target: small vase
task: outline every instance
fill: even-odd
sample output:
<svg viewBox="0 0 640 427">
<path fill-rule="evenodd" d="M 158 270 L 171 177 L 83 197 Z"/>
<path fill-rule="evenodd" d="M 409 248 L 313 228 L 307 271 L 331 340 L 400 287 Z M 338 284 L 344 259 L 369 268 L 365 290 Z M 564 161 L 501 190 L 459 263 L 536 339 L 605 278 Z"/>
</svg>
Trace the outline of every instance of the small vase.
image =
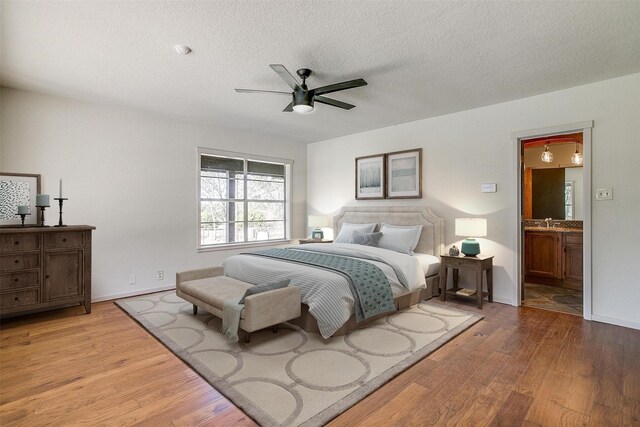
<svg viewBox="0 0 640 427">
<path fill-rule="evenodd" d="M 452 256 L 458 256 L 460 253 L 459 249 L 454 245 L 449 249 L 449 255 Z"/>
</svg>

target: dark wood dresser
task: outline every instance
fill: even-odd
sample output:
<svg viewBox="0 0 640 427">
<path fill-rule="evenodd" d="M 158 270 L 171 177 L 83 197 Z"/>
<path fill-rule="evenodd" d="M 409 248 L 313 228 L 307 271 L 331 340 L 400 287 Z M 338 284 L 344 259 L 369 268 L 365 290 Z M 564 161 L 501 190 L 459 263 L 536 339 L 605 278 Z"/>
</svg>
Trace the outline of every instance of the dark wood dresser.
<svg viewBox="0 0 640 427">
<path fill-rule="evenodd" d="M 77 225 L 79 226 L 54 227 L 0 228 L 0 313 L 2 317 L 24 313 L 66 307 L 77 304 L 83 305 L 87 313 L 91 313 L 91 243 L 93 226 Z"/>
</svg>

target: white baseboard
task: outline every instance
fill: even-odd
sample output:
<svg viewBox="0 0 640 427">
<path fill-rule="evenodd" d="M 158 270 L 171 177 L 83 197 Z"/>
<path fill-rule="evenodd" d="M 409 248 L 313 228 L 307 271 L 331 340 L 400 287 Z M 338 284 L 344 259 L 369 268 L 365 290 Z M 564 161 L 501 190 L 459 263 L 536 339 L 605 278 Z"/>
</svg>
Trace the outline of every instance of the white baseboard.
<svg viewBox="0 0 640 427">
<path fill-rule="evenodd" d="M 597 322 L 606 323 L 619 326 L 640 330 L 640 323 L 636 322 L 618 319 L 600 315 L 592 314 L 592 320 Z"/>
<path fill-rule="evenodd" d="M 113 294 L 92 298 L 92 303 L 98 302 L 118 299 L 128 297 L 141 295 L 150 293 L 170 290 L 175 289 L 175 283 L 158 287 L 142 289 L 137 289 L 130 291 Z"/>
</svg>

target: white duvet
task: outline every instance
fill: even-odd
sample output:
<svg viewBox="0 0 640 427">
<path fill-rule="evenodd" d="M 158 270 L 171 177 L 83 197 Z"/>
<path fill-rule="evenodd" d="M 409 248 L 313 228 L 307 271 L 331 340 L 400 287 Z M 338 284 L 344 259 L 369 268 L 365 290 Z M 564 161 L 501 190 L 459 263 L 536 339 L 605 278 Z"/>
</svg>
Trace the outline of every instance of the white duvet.
<svg viewBox="0 0 640 427">
<path fill-rule="evenodd" d="M 347 279 L 340 274 L 324 269 L 271 258 L 241 254 L 226 259 L 223 264 L 226 275 L 253 284 L 258 284 L 290 279 L 292 284 L 301 288 L 302 302 L 309 306 L 309 311 L 317 320 L 322 337 L 328 338 L 346 322 L 354 311 L 354 299 Z M 349 244 L 335 243 L 331 244 L 318 243 L 289 247 L 290 249 L 311 251 L 358 258 L 378 266 L 389 280 L 394 295 L 426 287 L 423 267 L 418 259 L 412 256 L 380 248 Z"/>
</svg>

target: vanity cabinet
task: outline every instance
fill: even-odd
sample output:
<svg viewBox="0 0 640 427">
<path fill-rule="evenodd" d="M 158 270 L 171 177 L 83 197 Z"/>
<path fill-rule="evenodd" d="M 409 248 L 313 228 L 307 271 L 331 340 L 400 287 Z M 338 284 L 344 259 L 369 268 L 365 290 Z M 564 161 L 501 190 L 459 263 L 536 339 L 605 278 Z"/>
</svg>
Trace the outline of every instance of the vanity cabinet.
<svg viewBox="0 0 640 427">
<path fill-rule="evenodd" d="M 583 242 L 582 233 L 578 231 L 572 231 L 552 229 L 544 229 L 540 230 L 525 230 L 525 282 L 534 283 L 577 289 L 582 289 L 583 271 Z"/>
<path fill-rule="evenodd" d="M 583 280 L 583 238 L 582 233 L 564 233 L 564 278 L 567 279 L 581 281 Z"/>
<path fill-rule="evenodd" d="M 88 314 L 91 310 L 91 234 L 95 227 L 87 226 L 69 226 L 67 227 L 48 227 L 8 228 L 0 229 L 0 314 L 4 316 L 36 311 L 65 307 L 77 304 L 83 305 Z"/>
<path fill-rule="evenodd" d="M 560 233 L 543 231 L 541 232 L 527 231 L 525 234 L 525 274 L 529 276 L 533 276 L 557 279 L 562 278 L 561 267 L 561 257 L 562 243 L 560 239 Z"/>
</svg>

